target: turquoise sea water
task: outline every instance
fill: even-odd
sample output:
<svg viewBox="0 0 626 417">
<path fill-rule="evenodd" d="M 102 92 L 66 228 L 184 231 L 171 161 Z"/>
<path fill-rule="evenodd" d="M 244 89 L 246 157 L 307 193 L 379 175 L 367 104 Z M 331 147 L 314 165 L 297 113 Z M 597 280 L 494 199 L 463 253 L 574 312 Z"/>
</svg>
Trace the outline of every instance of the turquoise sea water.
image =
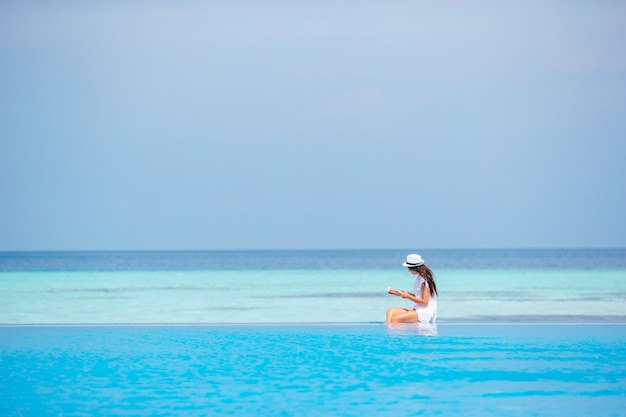
<svg viewBox="0 0 626 417">
<path fill-rule="evenodd" d="M 410 307 L 410 303 L 386 294 L 387 286 L 411 289 L 412 277 L 401 265 L 408 250 L 387 251 L 264 251 L 69 253 L 0 253 L 0 324 L 67 323 L 356 323 L 383 322 L 386 309 L 392 306 Z M 626 250 L 447 250 L 421 251 L 429 266 L 434 270 L 439 290 L 439 322 L 490 321 L 567 322 L 578 321 L 605 322 L 626 321 Z"/>
<path fill-rule="evenodd" d="M 605 250 L 420 251 L 435 272 L 439 291 L 439 322 L 435 325 L 412 324 L 389 326 L 382 323 L 386 309 L 403 301 L 385 294 L 387 286 L 411 288 L 412 278 L 401 265 L 407 251 L 289 251 L 61 253 L 0 253 L 0 416 L 210 416 L 214 415 L 395 416 L 433 415 L 502 416 L 626 416 L 626 250 Z"/>
</svg>

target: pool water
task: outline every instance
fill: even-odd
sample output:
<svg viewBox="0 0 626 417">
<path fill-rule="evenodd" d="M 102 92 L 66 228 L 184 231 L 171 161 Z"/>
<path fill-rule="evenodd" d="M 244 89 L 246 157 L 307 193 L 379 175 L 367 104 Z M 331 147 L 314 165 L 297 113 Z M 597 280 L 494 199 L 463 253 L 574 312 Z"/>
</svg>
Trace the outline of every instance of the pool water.
<svg viewBox="0 0 626 417">
<path fill-rule="evenodd" d="M 413 324 L 390 326 L 379 323 L 358 324 L 238 325 L 66 326 L 0 326 L 0 416 L 209 416 L 213 415 L 382 416 L 449 415 L 488 416 L 626 416 L 626 324 L 440 324 L 436 327 Z"/>
</svg>

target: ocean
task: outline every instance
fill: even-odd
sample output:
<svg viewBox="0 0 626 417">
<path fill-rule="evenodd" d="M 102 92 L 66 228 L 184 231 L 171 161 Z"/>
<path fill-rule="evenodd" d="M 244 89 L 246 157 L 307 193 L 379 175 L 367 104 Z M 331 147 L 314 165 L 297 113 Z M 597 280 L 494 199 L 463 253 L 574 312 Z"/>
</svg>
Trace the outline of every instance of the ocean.
<svg viewBox="0 0 626 417">
<path fill-rule="evenodd" d="M 440 296 L 437 324 L 383 324 L 385 310 L 405 301 L 385 294 L 388 286 L 410 288 L 413 279 L 400 264 L 411 250 L 17 253 L 0 253 L 0 415 L 4 417 L 41 416 L 220 416 L 224 415 L 299 416 L 570 416 L 626 416 L 626 250 L 419 250 L 435 273 Z"/>
<path fill-rule="evenodd" d="M 209 251 L 187 252 L 36 252 L 0 253 L 0 324 L 105 324 L 206 323 L 383 323 L 386 309 L 393 306 L 410 307 L 412 303 L 386 294 L 387 287 L 411 289 L 413 278 L 401 265 L 410 250 L 313 250 L 309 251 Z M 602 249 L 576 250 L 418 250 L 435 273 L 439 294 L 438 322 L 626 322 L 626 249 Z"/>
</svg>

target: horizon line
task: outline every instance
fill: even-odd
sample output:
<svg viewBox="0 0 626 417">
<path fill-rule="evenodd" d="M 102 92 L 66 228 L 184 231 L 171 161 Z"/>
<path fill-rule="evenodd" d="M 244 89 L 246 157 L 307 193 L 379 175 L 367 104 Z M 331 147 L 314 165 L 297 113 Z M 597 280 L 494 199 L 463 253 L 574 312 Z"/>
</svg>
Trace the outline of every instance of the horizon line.
<svg viewBox="0 0 626 417">
<path fill-rule="evenodd" d="M 240 248 L 204 249 L 28 249 L 0 250 L 0 253 L 121 253 L 126 252 L 130 253 L 161 252 L 305 252 L 338 251 L 448 251 L 482 251 L 487 250 L 496 251 L 501 250 L 503 251 L 518 250 L 522 251 L 527 250 L 626 250 L 626 247 L 610 247 L 605 247 L 475 247 L 471 248 L 455 247 L 444 248 L 440 247 L 416 249 L 406 248 L 263 248 Z"/>
</svg>

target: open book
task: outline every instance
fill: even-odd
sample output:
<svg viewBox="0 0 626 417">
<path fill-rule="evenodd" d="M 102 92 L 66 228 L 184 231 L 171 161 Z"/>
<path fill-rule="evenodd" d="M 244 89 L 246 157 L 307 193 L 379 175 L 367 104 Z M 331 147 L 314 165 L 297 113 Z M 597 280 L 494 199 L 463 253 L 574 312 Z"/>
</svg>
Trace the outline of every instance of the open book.
<svg viewBox="0 0 626 417">
<path fill-rule="evenodd" d="M 388 293 L 394 295 L 400 295 L 400 291 L 397 290 L 390 287 L 388 287 L 387 292 Z"/>
</svg>

